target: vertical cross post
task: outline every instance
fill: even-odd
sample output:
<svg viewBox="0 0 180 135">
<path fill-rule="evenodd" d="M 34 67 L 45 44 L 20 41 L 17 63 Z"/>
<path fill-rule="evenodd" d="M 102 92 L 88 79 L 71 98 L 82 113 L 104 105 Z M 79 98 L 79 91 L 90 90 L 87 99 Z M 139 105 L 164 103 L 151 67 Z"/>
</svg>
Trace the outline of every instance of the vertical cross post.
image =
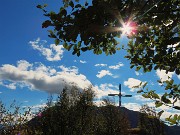
<svg viewBox="0 0 180 135">
<path fill-rule="evenodd" d="M 121 88 L 121 84 L 119 84 L 119 94 L 108 94 L 108 96 L 118 96 L 119 98 L 119 107 L 121 107 L 121 97 L 132 97 L 132 95 L 122 95 Z"/>
<path fill-rule="evenodd" d="M 121 105 L 121 95 L 122 97 L 121 90 L 121 84 L 119 84 L 119 108 Z"/>
</svg>

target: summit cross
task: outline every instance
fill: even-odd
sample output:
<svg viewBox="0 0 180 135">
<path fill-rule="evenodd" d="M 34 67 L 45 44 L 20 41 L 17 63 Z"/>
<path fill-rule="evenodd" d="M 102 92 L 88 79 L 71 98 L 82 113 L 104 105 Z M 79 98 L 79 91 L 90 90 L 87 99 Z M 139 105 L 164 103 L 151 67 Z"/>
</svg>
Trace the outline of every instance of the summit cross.
<svg viewBox="0 0 180 135">
<path fill-rule="evenodd" d="M 119 94 L 108 94 L 108 96 L 119 96 L 119 107 L 121 107 L 121 97 L 132 97 L 132 95 L 122 95 L 121 92 L 121 84 L 119 84 Z"/>
</svg>

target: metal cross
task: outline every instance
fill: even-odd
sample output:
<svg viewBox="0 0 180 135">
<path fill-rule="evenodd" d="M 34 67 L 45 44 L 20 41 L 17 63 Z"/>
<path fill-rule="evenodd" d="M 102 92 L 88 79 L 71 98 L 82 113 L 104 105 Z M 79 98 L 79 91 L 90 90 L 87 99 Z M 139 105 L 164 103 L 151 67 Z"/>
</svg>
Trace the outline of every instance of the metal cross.
<svg viewBox="0 0 180 135">
<path fill-rule="evenodd" d="M 121 107 L 121 97 L 132 97 L 132 95 L 122 95 L 121 92 L 121 84 L 119 84 L 119 94 L 108 94 L 108 96 L 119 96 L 119 107 Z"/>
</svg>

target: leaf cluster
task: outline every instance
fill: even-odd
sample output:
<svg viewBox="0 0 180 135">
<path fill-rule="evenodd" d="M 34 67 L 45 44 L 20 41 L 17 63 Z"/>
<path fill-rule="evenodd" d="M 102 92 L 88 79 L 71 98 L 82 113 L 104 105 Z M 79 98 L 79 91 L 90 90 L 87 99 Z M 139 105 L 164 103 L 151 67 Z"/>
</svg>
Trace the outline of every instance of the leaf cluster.
<svg viewBox="0 0 180 135">
<path fill-rule="evenodd" d="M 143 85 L 142 89 L 141 89 L 136 93 L 142 93 L 142 95 L 144 98 L 148 98 L 153 100 L 155 103 L 156 108 L 161 107 L 163 105 L 173 108 L 177 110 L 180 110 L 180 107 L 178 106 L 178 102 L 180 99 L 180 85 L 175 84 L 173 79 L 169 80 L 167 80 L 163 82 L 162 81 L 158 81 L 160 84 L 161 82 L 162 88 L 163 86 L 166 92 L 161 95 L 158 95 L 155 90 L 150 90 L 146 87 L 147 83 Z M 180 121 L 177 119 L 175 119 L 171 120 L 170 118 L 166 118 L 166 121 L 172 124 L 173 125 L 179 125 L 180 123 Z M 161 116 L 164 111 L 165 110 L 163 110 L 158 113 L 159 117 Z M 140 85 L 139 87 L 141 87 Z"/>
</svg>

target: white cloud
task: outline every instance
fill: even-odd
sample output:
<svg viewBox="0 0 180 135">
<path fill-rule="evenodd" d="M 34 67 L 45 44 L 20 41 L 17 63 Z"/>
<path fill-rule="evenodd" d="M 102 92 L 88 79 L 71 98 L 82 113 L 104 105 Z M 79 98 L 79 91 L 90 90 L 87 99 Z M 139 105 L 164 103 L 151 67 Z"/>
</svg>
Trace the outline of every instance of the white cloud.
<svg viewBox="0 0 180 135">
<path fill-rule="evenodd" d="M 78 74 L 78 68 L 75 66 L 70 67 L 66 67 L 62 65 L 58 67 L 63 71 L 61 72 L 64 72 L 67 73 L 65 72 L 72 73 Z"/>
<path fill-rule="evenodd" d="M 43 40 L 40 40 L 40 38 L 36 39 L 38 40 L 33 41 L 29 41 L 29 44 L 32 46 L 34 50 L 38 50 L 41 54 L 42 52 L 43 57 L 44 55 L 48 61 L 57 61 L 62 59 L 64 50 L 63 45 L 57 45 L 57 46 L 54 44 L 50 44 L 49 48 L 47 47 L 46 49 L 45 44 L 47 41 Z"/>
<path fill-rule="evenodd" d="M 45 103 L 41 104 L 34 105 L 30 108 L 33 109 L 37 110 L 47 107 L 47 105 L 48 104 Z"/>
<path fill-rule="evenodd" d="M 108 96 L 108 94 L 119 94 L 119 86 L 118 85 L 114 85 L 110 83 L 106 83 L 102 84 L 98 85 L 100 86 L 96 85 L 91 89 L 94 91 L 94 92 L 96 96 L 96 98 L 100 99 L 104 96 Z M 127 93 L 123 92 L 120 94 L 124 94 L 123 95 Z"/>
<path fill-rule="evenodd" d="M 104 101 L 100 100 L 92 102 L 97 106 L 100 107 L 98 106 L 102 106 L 106 103 Z"/>
<path fill-rule="evenodd" d="M 141 82 L 142 82 L 143 85 L 145 82 L 140 81 L 140 80 L 132 78 L 128 78 L 128 80 L 126 81 L 124 81 L 124 85 L 128 87 L 128 89 L 129 87 L 131 92 L 134 92 L 138 89 L 132 87 L 140 85 Z"/>
<path fill-rule="evenodd" d="M 101 70 L 101 72 L 100 70 L 96 76 L 99 78 L 101 78 L 107 75 L 112 76 L 114 75 L 108 70 Z"/>
<path fill-rule="evenodd" d="M 97 66 L 104 67 L 108 65 L 106 64 L 96 64 L 93 66 Z"/>
<path fill-rule="evenodd" d="M 161 80 L 162 81 L 170 80 L 174 74 L 174 72 L 168 72 L 167 75 L 165 70 L 157 70 L 156 73 L 157 75 Z"/>
<path fill-rule="evenodd" d="M 141 107 L 141 105 L 137 103 L 123 103 L 122 106 L 123 106 L 130 110 L 139 111 Z"/>
<path fill-rule="evenodd" d="M 21 60 L 17 62 L 17 68 L 23 71 L 24 71 L 31 67 L 33 65 L 28 62 L 24 60 Z"/>
<path fill-rule="evenodd" d="M 150 107 L 155 108 L 155 110 L 156 112 L 157 113 L 162 110 L 164 110 L 164 112 L 161 116 L 161 118 L 160 116 L 161 120 L 165 120 L 165 118 L 170 117 L 168 116 L 176 114 L 180 115 L 180 111 L 167 106 L 163 105 L 157 108 L 156 108 L 155 107 L 155 103 L 153 102 L 149 102 L 146 104 Z M 178 106 L 180 105 L 180 103 L 177 102 L 175 105 Z"/>
<path fill-rule="evenodd" d="M 153 101 L 147 98 L 145 98 L 141 95 L 135 95 L 132 97 L 136 98 L 134 99 L 138 101 L 144 102 Z"/>
<path fill-rule="evenodd" d="M 162 110 L 164 110 L 164 112 L 161 116 L 161 118 L 160 116 L 161 120 L 165 120 L 165 118 L 170 117 L 168 116 L 176 114 L 180 115 L 180 111 L 179 111 L 175 109 L 173 109 L 167 106 L 163 105 L 161 107 L 157 108 L 156 109 L 155 106 L 154 102 L 147 102 L 149 103 L 143 102 L 142 104 L 136 103 L 123 103 L 122 106 L 123 106 L 130 110 L 136 111 L 140 111 L 142 105 L 146 104 L 150 107 L 155 108 L 156 114 L 157 113 Z"/>
<path fill-rule="evenodd" d="M 15 85 L 21 87 L 27 87 L 33 90 L 40 90 L 52 93 L 60 93 L 63 89 L 65 87 L 70 88 L 73 86 L 71 85 L 76 85 L 78 88 L 83 89 L 90 86 L 91 82 L 82 74 L 78 74 L 78 69 L 75 67 L 69 67 L 69 68 L 62 66 L 60 66 L 61 71 L 55 71 L 57 70 L 50 67 L 47 67 L 41 63 L 39 63 L 31 64 L 26 61 L 23 62 L 30 66 L 28 66 L 25 68 L 21 68 L 21 66 L 16 66 L 8 64 L 2 65 L 0 68 L 0 81 L 9 81 L 12 89 L 14 84 Z M 20 61 L 17 63 L 21 63 Z"/>
<path fill-rule="evenodd" d="M 115 85 L 114 87 L 114 85 L 105 83 L 106 84 L 100 84 L 102 85 L 98 86 L 97 85 L 93 87 L 93 91 L 95 92 L 96 97 L 100 99 L 100 98 L 104 96 L 108 96 L 108 94 L 118 94 L 119 93 L 118 86 Z M 121 93 L 124 94 L 126 93 Z"/>
<path fill-rule="evenodd" d="M 106 89 L 106 90 L 110 88 L 116 89 L 120 88 L 116 85 L 114 85 L 110 83 L 103 83 L 105 84 L 101 84 L 100 87 L 102 89 Z"/>
<path fill-rule="evenodd" d="M 3 93 L 1 92 L 0 92 L 1 95 Z"/>
<path fill-rule="evenodd" d="M 164 120 L 166 119 L 164 118 L 168 118 L 170 115 L 174 116 L 176 114 L 180 115 L 180 113 L 168 111 L 166 111 L 161 115 L 161 119 Z"/>
<path fill-rule="evenodd" d="M 124 64 L 120 62 L 116 65 L 109 66 L 110 69 L 118 69 L 123 66 L 124 66 Z"/>
<path fill-rule="evenodd" d="M 3 82 L 0 82 L 0 85 L 5 87 L 9 89 L 13 89 L 12 90 L 16 89 L 16 83 L 11 83 L 7 84 Z"/>
<path fill-rule="evenodd" d="M 135 71 L 135 73 L 137 76 L 142 75 L 142 73 Z"/>
<path fill-rule="evenodd" d="M 88 62 L 81 60 L 80 59 L 80 63 L 84 64 Z"/>
</svg>

